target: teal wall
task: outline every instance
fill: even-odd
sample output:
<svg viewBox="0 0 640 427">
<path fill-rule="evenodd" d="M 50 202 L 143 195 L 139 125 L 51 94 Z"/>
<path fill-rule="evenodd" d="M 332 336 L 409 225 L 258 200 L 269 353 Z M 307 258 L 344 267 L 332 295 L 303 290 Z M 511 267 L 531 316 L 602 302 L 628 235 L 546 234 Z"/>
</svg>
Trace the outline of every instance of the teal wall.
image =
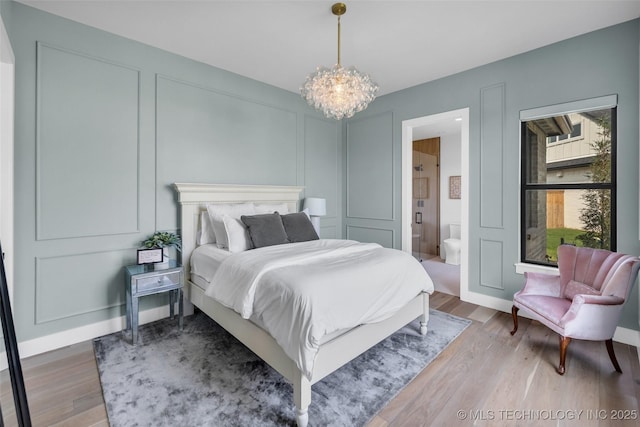
<svg viewBox="0 0 640 427">
<path fill-rule="evenodd" d="M 640 255 L 638 186 L 639 136 L 639 19 L 584 35 L 484 66 L 381 97 L 373 102 L 368 109 L 346 122 L 343 132 L 346 136 L 344 182 L 346 209 L 344 219 L 345 233 L 366 240 L 392 244 L 401 248 L 401 121 L 468 107 L 470 112 L 469 183 L 468 193 L 469 199 L 469 285 L 471 291 L 508 300 L 523 285 L 524 277 L 515 273 L 514 264 L 519 261 L 519 114 L 521 110 L 612 94 L 618 94 L 618 207 L 618 251 Z M 638 289 L 637 285 L 623 313 L 622 326 L 638 330 Z"/>
<path fill-rule="evenodd" d="M 12 7 L 12 1 L 4 0 L 0 0 L 0 16 L 2 16 L 3 22 L 9 33 L 10 29 L 9 29 L 11 25 L 10 20 L 9 22 L 10 11 Z"/>
<path fill-rule="evenodd" d="M 133 262 L 138 242 L 155 230 L 172 230 L 178 227 L 177 208 L 170 186 L 175 181 L 304 185 L 308 196 L 327 197 L 328 214 L 322 221 L 322 237 L 347 237 L 401 247 L 401 121 L 466 107 L 470 109 L 469 267 L 471 291 L 509 300 L 524 280 L 513 270 L 518 259 L 519 207 L 519 110 L 611 94 L 618 94 L 618 246 L 621 251 L 640 255 L 638 197 L 638 151 L 640 35 L 638 19 L 379 98 L 366 110 L 340 125 L 313 112 L 298 95 L 57 17 L 19 4 L 2 1 L 0 12 L 8 29 L 16 57 L 15 238 L 15 313 L 18 338 L 22 341 L 123 315 L 123 265 Z M 638 287 L 624 312 L 622 326 L 638 330 Z M 146 298 L 143 309 L 162 302 Z"/>
<path fill-rule="evenodd" d="M 124 313 L 124 265 L 134 263 L 139 242 L 156 230 L 176 230 L 179 223 L 176 197 L 170 185 L 175 182 L 199 182 L 306 186 L 306 195 L 327 198 L 327 216 L 322 218 L 322 237 L 339 237 L 342 229 L 342 138 L 338 123 L 316 114 L 298 95 L 18 4 L 1 2 L 4 22 L 10 21 L 9 33 L 16 58 L 15 194 L 15 293 L 14 310 L 18 339 L 23 341 L 120 316 Z M 143 299 L 143 309 L 167 302 L 161 297 Z"/>
</svg>

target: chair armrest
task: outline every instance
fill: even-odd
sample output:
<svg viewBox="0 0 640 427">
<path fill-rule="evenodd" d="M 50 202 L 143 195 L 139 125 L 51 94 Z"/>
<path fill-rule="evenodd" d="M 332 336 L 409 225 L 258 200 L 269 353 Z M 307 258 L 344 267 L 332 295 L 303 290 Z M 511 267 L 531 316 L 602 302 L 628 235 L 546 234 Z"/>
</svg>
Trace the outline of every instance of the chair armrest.
<svg viewBox="0 0 640 427">
<path fill-rule="evenodd" d="M 597 295 L 579 294 L 574 297 L 572 305 L 580 305 L 585 304 L 608 305 L 621 305 L 626 301 L 622 298 L 617 296 L 611 295 Z"/>
<path fill-rule="evenodd" d="M 560 282 L 560 276 L 553 275 L 542 273 L 526 272 L 525 275 L 526 280 L 524 288 L 519 292 L 524 295 L 529 294 L 541 295 L 546 296 L 559 297 L 561 289 Z"/>
<path fill-rule="evenodd" d="M 574 298 L 570 307 L 560 321 L 560 325 L 565 331 L 564 335 L 572 338 L 594 340 L 604 340 L 612 338 L 619 321 L 622 310 L 624 299 L 611 295 L 600 296 L 596 295 L 577 294 Z"/>
</svg>

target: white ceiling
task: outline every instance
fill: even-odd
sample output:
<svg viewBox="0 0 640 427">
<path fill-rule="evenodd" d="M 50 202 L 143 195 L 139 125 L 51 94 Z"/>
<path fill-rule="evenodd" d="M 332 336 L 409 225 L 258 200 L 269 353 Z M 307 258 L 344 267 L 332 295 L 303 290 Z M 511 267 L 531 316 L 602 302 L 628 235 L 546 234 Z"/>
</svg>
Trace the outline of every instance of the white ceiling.
<svg viewBox="0 0 640 427">
<path fill-rule="evenodd" d="M 342 66 L 355 66 L 380 84 L 380 95 L 396 91 L 511 56 L 581 34 L 640 17 L 640 0 L 512 0 L 382 1 L 348 0 L 346 14 L 342 18 Z M 297 93 L 307 74 L 320 65 L 331 66 L 337 61 L 337 18 L 330 12 L 333 1 L 197 0 L 17 0 L 23 3 L 101 29 Z"/>
</svg>

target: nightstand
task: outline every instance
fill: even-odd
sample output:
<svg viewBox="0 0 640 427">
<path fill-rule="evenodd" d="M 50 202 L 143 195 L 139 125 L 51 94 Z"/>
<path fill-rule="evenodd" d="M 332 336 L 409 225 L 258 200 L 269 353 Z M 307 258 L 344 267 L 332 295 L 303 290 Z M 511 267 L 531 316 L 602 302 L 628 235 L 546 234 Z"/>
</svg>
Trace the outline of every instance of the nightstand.
<svg viewBox="0 0 640 427">
<path fill-rule="evenodd" d="M 170 260 L 168 268 L 160 270 L 154 270 L 153 264 L 143 265 L 131 265 L 125 267 L 126 277 L 126 331 L 131 330 L 133 346 L 137 343 L 138 329 L 139 298 L 149 295 L 169 292 L 170 318 L 174 318 L 174 303 L 178 301 L 178 320 L 180 331 L 183 327 L 183 295 L 182 291 L 183 281 L 183 268 L 178 264 L 176 260 Z"/>
</svg>

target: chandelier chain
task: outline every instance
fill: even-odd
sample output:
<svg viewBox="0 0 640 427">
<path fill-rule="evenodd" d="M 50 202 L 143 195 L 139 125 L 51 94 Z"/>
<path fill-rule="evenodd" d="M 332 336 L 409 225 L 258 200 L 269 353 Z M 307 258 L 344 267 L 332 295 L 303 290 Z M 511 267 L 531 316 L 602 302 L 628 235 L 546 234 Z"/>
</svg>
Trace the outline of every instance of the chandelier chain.
<svg viewBox="0 0 640 427">
<path fill-rule="evenodd" d="M 338 45 L 337 56 L 337 63 L 339 67 L 341 63 L 341 26 L 340 15 L 338 15 L 338 34 L 337 41 Z"/>
<path fill-rule="evenodd" d="M 360 72 L 352 66 L 346 69 L 341 66 L 341 17 L 346 11 L 346 5 L 342 3 L 337 3 L 332 6 L 332 13 L 338 17 L 338 35 L 337 64 L 330 69 L 323 67 L 318 67 L 316 71 L 308 76 L 301 89 L 301 95 L 311 106 L 324 113 L 325 117 L 339 119 L 352 117 L 356 113 L 367 108 L 368 104 L 374 100 L 377 94 L 379 87 L 368 75 Z"/>
</svg>

